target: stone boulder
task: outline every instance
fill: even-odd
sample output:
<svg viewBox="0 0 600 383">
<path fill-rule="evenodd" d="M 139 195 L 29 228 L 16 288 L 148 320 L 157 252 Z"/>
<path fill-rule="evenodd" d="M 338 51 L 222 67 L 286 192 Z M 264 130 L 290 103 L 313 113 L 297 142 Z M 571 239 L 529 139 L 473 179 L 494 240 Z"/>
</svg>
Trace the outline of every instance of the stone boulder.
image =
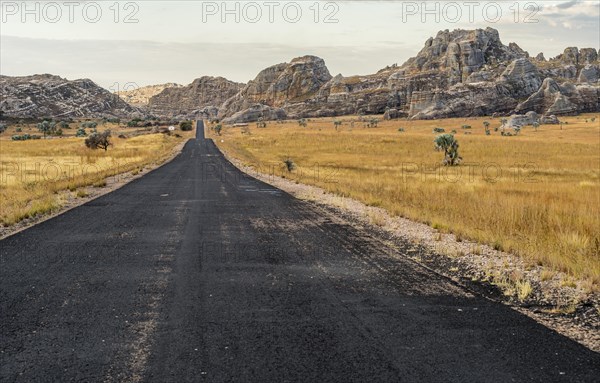
<svg viewBox="0 0 600 383">
<path fill-rule="evenodd" d="M 559 124 L 560 122 L 558 118 L 554 115 L 549 115 L 545 116 L 542 116 L 541 120 L 540 118 L 540 123 L 543 124 Z"/>
<path fill-rule="evenodd" d="M 280 108 L 274 108 L 267 105 L 259 104 L 255 104 L 246 109 L 238 112 L 229 117 L 222 119 L 223 123 L 228 124 L 246 123 L 261 120 L 259 119 L 268 120 L 282 120 L 288 118 L 284 110 Z"/>
<path fill-rule="evenodd" d="M 583 68 L 581 70 L 578 79 L 578 83 L 597 83 L 600 78 L 600 66 L 596 65 L 588 64 Z"/>
<path fill-rule="evenodd" d="M 539 118 L 536 112 L 531 111 L 524 115 L 511 115 L 506 126 L 511 127 L 515 127 L 530 126 L 539 121 Z"/>
<path fill-rule="evenodd" d="M 383 118 L 386 120 L 391 120 L 400 118 L 404 118 L 408 116 L 408 114 L 397 109 L 389 109 L 385 111 Z"/>
</svg>

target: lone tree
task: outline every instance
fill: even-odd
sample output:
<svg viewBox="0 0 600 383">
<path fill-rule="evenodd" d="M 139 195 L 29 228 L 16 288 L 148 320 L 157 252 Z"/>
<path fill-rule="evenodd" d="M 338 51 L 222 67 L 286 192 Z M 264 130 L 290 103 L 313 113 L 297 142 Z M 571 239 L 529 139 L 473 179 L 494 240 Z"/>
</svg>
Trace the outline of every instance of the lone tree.
<svg viewBox="0 0 600 383">
<path fill-rule="evenodd" d="M 443 165 L 447 166 L 451 166 L 458 165 L 462 161 L 462 157 L 459 156 L 458 150 L 459 146 L 458 142 L 452 134 L 442 134 L 437 136 L 434 140 L 435 148 L 436 151 L 444 151 L 444 159 L 442 162 Z"/>
<path fill-rule="evenodd" d="M 111 135 L 110 129 L 100 133 L 93 133 L 85 139 L 85 146 L 91 149 L 96 149 L 100 148 L 106 151 L 111 144 L 109 139 Z"/>
<path fill-rule="evenodd" d="M 214 130 L 220 137 L 222 129 L 222 125 L 221 124 L 217 124 L 214 128 Z"/>
<path fill-rule="evenodd" d="M 342 121 L 336 120 L 335 119 L 334 124 L 335 130 L 338 131 L 338 128 L 342 125 Z"/>
<path fill-rule="evenodd" d="M 306 119 L 302 118 L 298 120 L 298 122 L 299 126 L 304 127 L 308 126 L 307 125 Z"/>
</svg>

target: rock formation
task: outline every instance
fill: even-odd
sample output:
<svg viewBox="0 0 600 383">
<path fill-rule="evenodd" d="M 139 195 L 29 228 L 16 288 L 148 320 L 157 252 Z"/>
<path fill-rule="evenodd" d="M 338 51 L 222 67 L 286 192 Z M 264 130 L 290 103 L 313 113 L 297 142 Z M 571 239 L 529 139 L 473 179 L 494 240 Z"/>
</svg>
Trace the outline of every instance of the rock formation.
<svg viewBox="0 0 600 383">
<path fill-rule="evenodd" d="M 158 94 L 150 98 L 147 109 L 150 114 L 155 116 L 175 118 L 198 118 L 202 116 L 214 116 L 218 107 L 231 97 L 239 92 L 243 85 L 226 79 L 222 77 L 213 77 L 205 76 L 195 80 L 189 85 L 181 87 L 173 87 L 167 88 Z"/>
<path fill-rule="evenodd" d="M 160 93 L 165 89 L 170 88 L 179 88 L 183 86 L 175 83 L 165 83 L 167 84 L 152 85 L 138 88 L 130 90 L 122 91 L 118 92 L 118 96 L 126 102 L 133 106 L 140 107 L 144 107 L 148 105 L 150 98 Z"/>
<path fill-rule="evenodd" d="M 401 66 L 388 67 L 373 75 L 345 77 L 341 75 L 331 77 L 322 59 L 312 56 L 307 56 L 295 59 L 288 64 L 279 64 L 264 70 L 241 91 L 222 105 L 218 113 L 226 122 L 235 123 L 241 118 L 246 122 L 252 113 L 242 113 L 247 109 L 257 110 L 257 104 L 283 110 L 287 118 L 318 117 L 351 114 L 384 114 L 386 118 L 408 117 L 415 119 L 423 119 L 500 114 L 508 115 L 533 111 L 541 115 L 550 114 L 558 115 L 597 111 L 600 70 L 597 51 L 592 48 L 580 49 L 571 46 L 556 58 L 547 61 L 542 53 L 532 58 L 514 42 L 506 46 L 501 42 L 498 31 L 492 28 L 488 29 L 443 31 L 428 39 L 420 52 Z"/>
<path fill-rule="evenodd" d="M 389 66 L 371 75 L 345 77 L 340 74 L 332 77 L 323 59 L 313 56 L 298 57 L 287 63 L 277 64 L 263 70 L 246 85 L 233 82 L 220 77 L 203 77 L 184 87 L 170 87 L 149 98 L 146 111 L 154 116 L 179 119 L 208 117 L 222 119 L 227 123 L 248 122 L 260 119 L 289 119 L 358 114 L 384 114 L 386 118 L 434 119 L 452 117 L 523 114 L 532 111 L 542 116 L 555 116 L 600 111 L 600 63 L 597 49 L 568 47 L 558 56 L 547 60 L 542 53 L 533 58 L 515 43 L 503 44 L 496 29 L 487 29 L 443 31 L 428 39 L 419 53 L 400 66 Z M 73 111 L 78 105 L 81 114 L 111 111 L 117 114 L 135 110 L 120 100 L 93 104 L 88 94 L 80 106 L 76 97 L 70 98 L 70 106 L 63 105 L 65 96 L 53 80 L 46 79 L 40 86 L 30 84 L 23 88 L 2 86 L 8 96 L 2 103 L 4 112 L 27 115 L 29 109 L 36 110 L 37 115 L 46 115 L 53 112 Z M 95 87 L 96 101 L 107 95 Z M 46 94 L 44 103 L 37 99 L 40 93 Z M 84 82 L 90 80 L 80 80 L 80 88 L 86 88 Z"/>
<path fill-rule="evenodd" d="M 102 88 L 89 79 L 83 79 L 71 81 L 60 77 L 48 74 L 20 77 L 0 76 L 0 110 L 7 116 L 17 118 L 42 118 L 46 117 L 59 118 L 69 118 L 86 117 L 99 118 L 128 117 L 140 115 L 140 111 L 107 90 Z"/>
</svg>

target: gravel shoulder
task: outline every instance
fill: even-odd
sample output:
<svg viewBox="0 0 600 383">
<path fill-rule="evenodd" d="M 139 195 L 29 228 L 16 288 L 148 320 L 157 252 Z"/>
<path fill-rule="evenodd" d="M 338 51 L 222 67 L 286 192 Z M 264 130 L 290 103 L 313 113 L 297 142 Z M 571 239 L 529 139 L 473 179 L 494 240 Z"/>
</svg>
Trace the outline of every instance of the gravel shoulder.
<svg viewBox="0 0 600 383">
<path fill-rule="evenodd" d="M 517 311 L 595 351 L 600 353 L 600 292 L 596 291 L 584 281 L 571 280 L 565 273 L 550 271 L 543 267 L 530 265 L 518 256 L 448 234 L 441 233 L 428 225 L 392 215 L 383 209 L 366 205 L 356 200 L 332 194 L 318 187 L 299 183 L 271 174 L 257 173 L 255 168 L 246 166 L 240 161 L 224 152 L 224 156 L 241 171 L 290 194 L 299 199 L 311 202 L 326 211 L 343 217 L 360 229 L 375 233 L 384 240 L 391 243 L 408 240 L 424 250 L 408 256 L 424 266 L 457 282 L 474 292 L 494 301 L 502 302 Z"/>
</svg>

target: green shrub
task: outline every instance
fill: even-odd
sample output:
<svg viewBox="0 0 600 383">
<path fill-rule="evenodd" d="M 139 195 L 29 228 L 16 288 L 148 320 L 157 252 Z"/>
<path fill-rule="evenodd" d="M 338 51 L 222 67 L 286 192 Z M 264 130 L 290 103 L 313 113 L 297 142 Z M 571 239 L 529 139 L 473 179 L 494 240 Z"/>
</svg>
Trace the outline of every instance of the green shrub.
<svg viewBox="0 0 600 383">
<path fill-rule="evenodd" d="M 179 126 L 182 131 L 189 131 L 193 130 L 193 125 L 191 121 L 184 121 L 180 122 Z"/>
</svg>

